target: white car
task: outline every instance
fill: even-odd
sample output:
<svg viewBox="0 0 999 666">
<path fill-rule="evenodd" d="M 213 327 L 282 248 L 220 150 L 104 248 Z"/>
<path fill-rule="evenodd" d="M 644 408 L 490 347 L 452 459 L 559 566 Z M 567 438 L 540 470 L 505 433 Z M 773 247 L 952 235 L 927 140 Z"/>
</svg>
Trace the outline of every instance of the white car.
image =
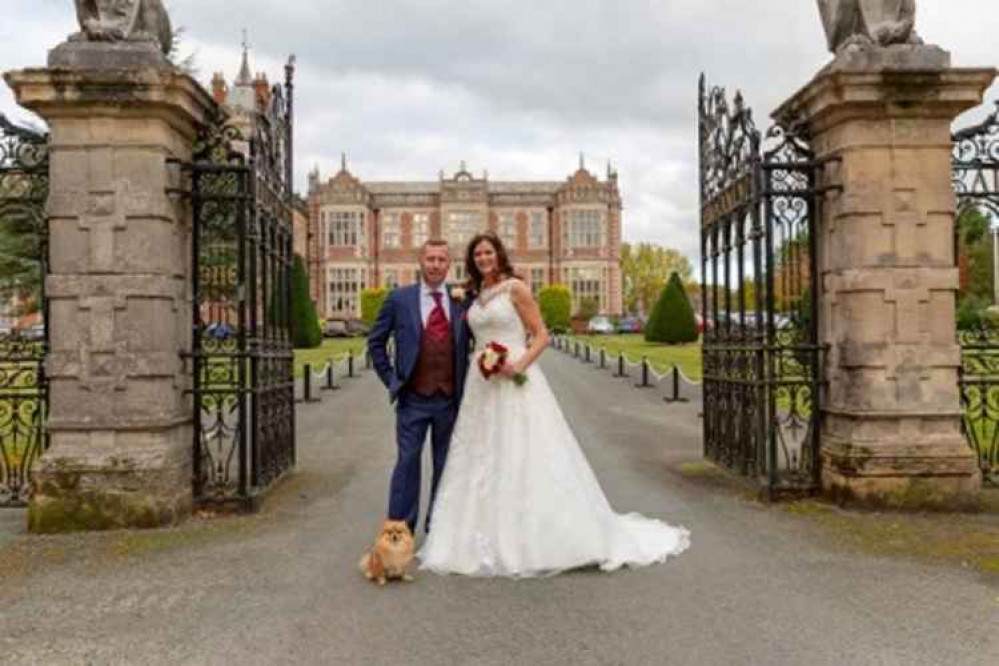
<svg viewBox="0 0 999 666">
<path fill-rule="evenodd" d="M 587 327 L 587 333 L 608 334 L 613 334 L 615 331 L 613 324 L 606 316 L 596 316 L 589 320 Z"/>
</svg>

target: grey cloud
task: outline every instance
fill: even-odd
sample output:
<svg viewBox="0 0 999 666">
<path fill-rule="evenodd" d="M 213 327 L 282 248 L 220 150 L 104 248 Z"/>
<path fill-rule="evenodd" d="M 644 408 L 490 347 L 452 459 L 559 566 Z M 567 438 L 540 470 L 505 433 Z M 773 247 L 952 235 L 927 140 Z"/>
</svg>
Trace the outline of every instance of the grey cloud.
<svg viewBox="0 0 999 666">
<path fill-rule="evenodd" d="M 231 79 L 238 69 L 241 28 L 249 28 L 254 69 L 279 77 L 288 52 L 298 55 L 297 120 L 298 184 L 314 163 L 328 175 L 339 166 L 340 152 L 348 152 L 354 172 L 367 179 L 435 179 L 438 169 L 453 171 L 464 158 L 475 171 L 488 169 L 492 178 L 564 179 L 575 168 L 578 151 L 586 151 L 588 167 L 602 174 L 608 159 L 619 169 L 625 204 L 625 237 L 631 240 L 651 240 L 674 246 L 695 257 L 699 249 L 697 211 L 696 82 L 701 70 L 731 91 L 741 87 L 763 126 L 770 110 L 807 81 L 828 58 L 814 0 L 281 0 L 168 0 L 175 24 L 186 27 L 184 51 L 195 51 L 202 81 L 221 69 Z M 997 23 L 999 8 L 990 0 L 920 0 L 920 31 L 927 40 L 952 48 L 957 64 L 995 65 L 994 41 L 983 36 L 980 25 Z M 8 20 L 0 29 L 0 62 L 6 68 L 42 64 L 46 50 L 73 28 L 72 4 L 67 0 L 5 0 Z M 0 110 L 11 111 L 13 102 L 0 93 Z"/>
</svg>

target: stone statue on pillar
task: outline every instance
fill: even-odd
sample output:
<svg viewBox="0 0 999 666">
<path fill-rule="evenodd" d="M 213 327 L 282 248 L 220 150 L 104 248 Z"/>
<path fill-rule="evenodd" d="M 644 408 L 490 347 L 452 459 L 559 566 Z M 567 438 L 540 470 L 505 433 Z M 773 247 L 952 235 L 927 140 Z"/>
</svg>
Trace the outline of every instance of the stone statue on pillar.
<svg viewBox="0 0 999 666">
<path fill-rule="evenodd" d="M 827 38 L 828 49 L 836 56 L 827 70 L 942 70 L 950 67 L 950 53 L 939 47 L 925 44 L 916 31 L 916 0 L 816 0 Z"/>
<path fill-rule="evenodd" d="M 167 56 L 172 49 L 173 33 L 168 13 L 161 0 L 74 0 L 80 31 L 69 36 L 66 42 L 50 52 L 49 66 L 76 69 L 93 69 L 168 65 Z"/>
<path fill-rule="evenodd" d="M 916 45 L 923 44 L 915 30 L 916 0 L 817 0 L 827 37 L 829 49 L 838 54 L 844 50 L 873 47 L 885 47 L 901 44 Z"/>
</svg>

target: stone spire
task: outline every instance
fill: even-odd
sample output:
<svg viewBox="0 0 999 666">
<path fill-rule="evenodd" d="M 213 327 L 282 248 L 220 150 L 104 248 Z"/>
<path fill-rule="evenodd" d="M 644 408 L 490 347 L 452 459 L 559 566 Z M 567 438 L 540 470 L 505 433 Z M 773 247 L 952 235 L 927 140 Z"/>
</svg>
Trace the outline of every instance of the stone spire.
<svg viewBox="0 0 999 666">
<path fill-rule="evenodd" d="M 247 32 L 245 28 L 243 31 L 242 56 L 242 61 L 240 70 L 234 85 L 241 85 L 250 86 L 254 83 L 248 59 L 248 52 L 249 48 Z"/>
<path fill-rule="evenodd" d="M 234 108 L 246 112 L 254 112 L 258 110 L 257 92 L 253 76 L 250 69 L 248 52 L 249 47 L 246 29 L 243 30 L 242 59 L 239 73 L 230 92 L 230 105 Z"/>
</svg>

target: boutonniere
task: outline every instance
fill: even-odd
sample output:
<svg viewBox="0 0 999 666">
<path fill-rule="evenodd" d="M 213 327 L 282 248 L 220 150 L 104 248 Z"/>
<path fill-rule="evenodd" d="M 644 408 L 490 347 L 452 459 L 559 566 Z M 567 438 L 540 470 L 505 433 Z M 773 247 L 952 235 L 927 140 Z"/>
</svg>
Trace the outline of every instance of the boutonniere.
<svg viewBox="0 0 999 666">
<path fill-rule="evenodd" d="M 466 295 L 466 291 L 463 287 L 457 286 L 452 286 L 449 291 L 450 297 L 455 300 L 461 302 L 465 300 Z"/>
</svg>

